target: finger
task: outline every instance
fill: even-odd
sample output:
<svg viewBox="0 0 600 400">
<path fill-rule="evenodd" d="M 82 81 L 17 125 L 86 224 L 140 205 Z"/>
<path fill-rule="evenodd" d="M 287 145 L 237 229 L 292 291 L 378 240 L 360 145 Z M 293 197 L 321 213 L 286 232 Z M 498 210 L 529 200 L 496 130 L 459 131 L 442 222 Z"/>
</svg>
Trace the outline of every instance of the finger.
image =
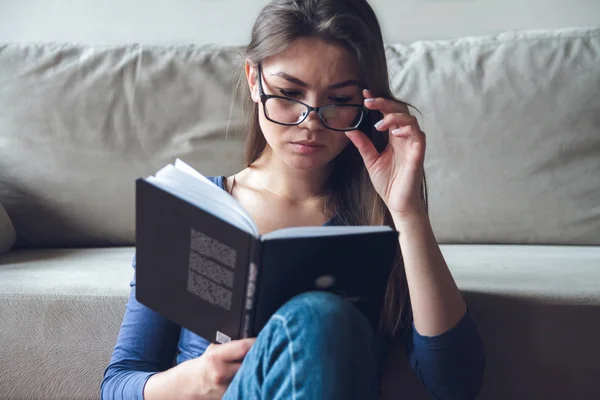
<svg viewBox="0 0 600 400">
<path fill-rule="evenodd" d="M 379 131 L 385 131 L 390 129 L 394 129 L 406 126 L 411 127 L 418 131 L 420 130 L 417 119 L 414 116 L 401 113 L 393 113 L 385 115 L 383 119 L 379 121 L 375 124 L 375 128 Z"/>
<path fill-rule="evenodd" d="M 221 384 L 228 385 L 233 379 L 235 375 L 239 370 L 242 364 L 241 362 L 236 362 L 232 363 L 226 363 L 219 367 L 219 374 L 217 375 L 215 380 L 217 384 Z"/>
<path fill-rule="evenodd" d="M 363 89 L 363 91 L 362 92 L 365 99 L 371 99 L 375 97 L 372 92 L 368 89 Z"/>
<path fill-rule="evenodd" d="M 225 367 L 226 374 L 229 379 L 229 380 L 228 384 L 231 380 L 239 370 L 241 368 L 242 362 L 235 362 L 231 363 L 227 363 Z"/>
<path fill-rule="evenodd" d="M 413 135 L 414 129 L 411 125 L 407 125 L 409 126 L 404 126 L 397 128 L 391 130 L 390 133 L 391 134 L 395 137 L 402 138 L 409 138 Z"/>
<path fill-rule="evenodd" d="M 372 93 L 368 89 L 363 90 L 363 95 L 365 98 L 364 103 L 365 107 L 371 110 L 378 110 L 385 114 L 394 113 L 400 113 L 411 114 L 406 104 L 396 100 L 388 99 L 381 97 L 374 97 Z"/>
<path fill-rule="evenodd" d="M 424 150 L 426 146 L 426 137 L 424 132 L 415 130 L 412 126 L 408 126 L 391 130 L 390 134 L 395 138 L 403 140 L 409 140 L 411 144 L 421 146 L 423 149 L 422 153 L 424 154 Z M 394 146 L 395 141 L 390 139 L 390 143 Z M 419 162 L 423 162 L 423 160 L 419 159 Z"/>
<path fill-rule="evenodd" d="M 426 141 L 426 135 L 423 131 L 415 129 L 412 125 L 408 125 L 410 126 L 405 126 L 393 129 L 389 133 L 395 137 L 404 138 L 411 138 L 411 137 L 415 140 L 421 140 Z"/>
<path fill-rule="evenodd" d="M 358 150 L 368 170 L 375 163 L 379 156 L 379 154 L 371 140 L 362 132 L 359 130 L 355 130 L 351 131 L 346 131 L 346 135 Z"/>
<path fill-rule="evenodd" d="M 241 362 L 230 363 L 220 362 L 215 362 L 209 365 L 209 369 L 207 372 L 207 377 L 209 382 L 213 385 L 223 386 L 228 386 L 240 368 L 242 364 Z"/>
<path fill-rule="evenodd" d="M 218 345 L 211 345 L 211 347 L 214 346 L 212 351 L 224 362 L 230 362 L 239 361 L 243 359 L 246 355 L 256 340 L 255 338 L 236 340 L 226 343 Z"/>
</svg>

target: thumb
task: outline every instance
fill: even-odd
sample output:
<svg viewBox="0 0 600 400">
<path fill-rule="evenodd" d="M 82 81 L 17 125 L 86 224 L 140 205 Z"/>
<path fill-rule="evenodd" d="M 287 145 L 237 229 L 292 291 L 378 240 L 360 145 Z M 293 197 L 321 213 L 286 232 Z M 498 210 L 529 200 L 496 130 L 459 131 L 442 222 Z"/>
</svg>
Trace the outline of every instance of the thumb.
<svg viewBox="0 0 600 400">
<path fill-rule="evenodd" d="M 250 339 L 244 339 L 232 341 L 224 344 L 214 345 L 213 351 L 219 355 L 223 362 L 233 362 L 242 360 L 255 342 L 255 338 Z"/>
<path fill-rule="evenodd" d="M 358 150 L 367 168 L 370 169 L 380 156 L 371 140 L 360 130 L 354 130 L 345 132 L 346 135 Z"/>
</svg>

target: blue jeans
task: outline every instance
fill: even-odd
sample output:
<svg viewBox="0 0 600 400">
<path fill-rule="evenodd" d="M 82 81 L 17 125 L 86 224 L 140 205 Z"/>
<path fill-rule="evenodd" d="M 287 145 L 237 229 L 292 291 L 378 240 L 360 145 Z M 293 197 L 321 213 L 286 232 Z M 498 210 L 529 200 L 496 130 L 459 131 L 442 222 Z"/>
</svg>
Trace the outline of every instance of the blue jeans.
<svg viewBox="0 0 600 400">
<path fill-rule="evenodd" d="M 336 295 L 324 292 L 310 292 L 295 297 L 277 311 L 259 334 L 255 343 L 245 358 L 240 369 L 234 378 L 223 398 L 227 400 L 236 399 L 265 399 L 273 400 L 330 399 L 378 399 L 379 392 L 373 330 L 365 316 L 351 303 Z"/>
</svg>

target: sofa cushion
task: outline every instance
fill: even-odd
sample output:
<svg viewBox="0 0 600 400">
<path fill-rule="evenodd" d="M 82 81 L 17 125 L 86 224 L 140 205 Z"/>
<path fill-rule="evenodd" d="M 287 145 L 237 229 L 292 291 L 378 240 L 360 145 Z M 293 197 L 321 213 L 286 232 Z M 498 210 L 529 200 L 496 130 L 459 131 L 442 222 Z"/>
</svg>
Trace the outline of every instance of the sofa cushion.
<svg viewBox="0 0 600 400">
<path fill-rule="evenodd" d="M 241 168 L 241 113 L 232 97 L 234 70 L 244 71 L 236 50 L 189 46 L 169 47 L 149 47 L 133 45 L 120 47 L 52 44 L 0 44 L 0 192 L 0 196 L 16 227 L 20 246 L 72 246 L 125 245 L 134 243 L 134 179 L 152 174 L 179 156 L 206 175 L 228 174 Z"/>
<path fill-rule="evenodd" d="M 486 346 L 487 360 L 486 376 L 481 398 L 488 400 L 524 399 L 577 399 L 600 398 L 597 378 L 600 374 L 600 346 L 596 337 L 600 327 L 600 247 L 498 246 L 444 245 L 442 250 L 458 285 L 464 293 L 471 311 L 478 322 Z M 71 250 L 14 250 L 0 257 L 0 357 L 5 362 L 0 370 L 0 398 L 8 400 L 25 398 L 48 399 L 77 399 L 98 398 L 103 372 L 108 363 L 120 327 L 133 273 L 131 266 L 134 248 L 107 248 Z M 384 382 L 389 398 L 426 399 L 422 388 L 403 360 L 401 348 L 396 346 L 390 354 L 390 369 Z"/>
<path fill-rule="evenodd" d="M 241 146 L 245 123 L 239 101 L 241 94 L 232 91 L 235 74 L 243 67 L 236 48 L 183 46 L 155 47 L 133 45 L 113 47 L 65 44 L 3 44 L 0 53 L 0 198 L 13 219 L 21 246 L 86 246 L 134 243 L 134 178 L 151 174 L 178 156 L 206 175 L 229 174 L 241 168 Z M 497 36 L 387 46 L 392 87 L 397 96 L 420 107 L 422 124 L 429 137 L 426 167 L 429 174 L 432 222 L 440 241 L 450 243 L 600 244 L 600 135 L 600 97 L 596 95 L 600 82 L 600 29 L 565 30 L 505 33 Z"/>
<path fill-rule="evenodd" d="M 12 247 L 16 240 L 16 234 L 12 223 L 4 208 L 0 203 L 0 254 L 8 251 Z"/>
<path fill-rule="evenodd" d="M 458 246 L 443 246 L 443 252 L 454 276 L 479 322 L 485 341 L 488 365 L 481 399 L 585 399 L 600 398 L 600 387 L 597 380 L 600 375 L 598 331 L 600 333 L 600 247 L 552 246 Z"/>
<path fill-rule="evenodd" d="M 395 45 L 388 48 L 392 87 L 399 98 L 407 100 L 419 109 L 419 117 L 428 140 L 426 167 L 429 181 L 432 222 L 439 240 L 446 243 L 504 243 L 600 245 L 600 28 L 545 31 L 508 32 L 493 36 L 434 42 L 419 42 L 409 46 Z"/>
<path fill-rule="evenodd" d="M 600 331 L 600 247 L 554 246 L 452 245 L 442 245 L 442 251 L 456 281 L 464 296 L 471 311 L 479 325 L 486 350 L 486 368 L 483 388 L 480 396 L 481 400 L 534 399 L 560 400 L 567 399 L 600 399 L 600 386 L 597 381 L 600 374 L 600 343 L 597 336 Z M 405 394 L 404 398 L 423 400 L 429 399 L 415 383 L 415 377 L 408 373 L 407 365 L 391 362 L 395 372 L 387 373 L 385 382 L 390 399 L 399 398 L 399 393 Z M 399 348 L 395 348 L 391 358 L 400 359 Z M 409 393 L 402 392 L 405 387 L 411 388 Z"/>
<path fill-rule="evenodd" d="M 131 266 L 134 252 L 133 248 L 108 248 L 89 250 L 14 250 L 0 257 L 0 356 L 3 363 L 0 369 L 0 398 L 8 400 L 27 399 L 99 399 L 101 381 L 117 338 L 133 273 Z"/>
</svg>

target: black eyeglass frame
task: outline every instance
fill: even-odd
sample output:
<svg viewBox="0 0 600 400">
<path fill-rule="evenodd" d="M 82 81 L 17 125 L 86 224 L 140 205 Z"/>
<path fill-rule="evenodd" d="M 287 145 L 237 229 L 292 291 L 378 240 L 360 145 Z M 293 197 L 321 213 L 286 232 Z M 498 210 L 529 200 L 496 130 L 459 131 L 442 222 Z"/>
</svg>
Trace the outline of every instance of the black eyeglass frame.
<svg viewBox="0 0 600 400">
<path fill-rule="evenodd" d="M 293 126 L 301 124 L 308 116 L 312 111 L 316 111 L 320 121 L 327 129 L 342 132 L 355 130 L 359 128 L 369 111 L 363 104 L 335 104 L 318 107 L 313 107 L 305 103 L 295 99 L 283 96 L 273 95 L 267 95 L 264 91 L 262 82 L 263 76 L 261 63 L 258 63 L 259 87 L 260 100 L 263 106 L 263 111 L 266 118 L 270 121 L 277 124 L 287 126 Z M 266 101 L 273 98 L 277 99 L 277 98 L 298 103 L 306 107 L 308 111 L 305 113 L 304 117 L 293 123 L 286 123 L 274 120 L 270 118 L 267 112 Z M 331 108 L 335 108 L 338 107 L 353 107 L 361 110 L 359 122 L 354 127 L 343 129 L 332 128 L 325 123 L 323 115 L 321 114 L 321 110 Z"/>
</svg>

